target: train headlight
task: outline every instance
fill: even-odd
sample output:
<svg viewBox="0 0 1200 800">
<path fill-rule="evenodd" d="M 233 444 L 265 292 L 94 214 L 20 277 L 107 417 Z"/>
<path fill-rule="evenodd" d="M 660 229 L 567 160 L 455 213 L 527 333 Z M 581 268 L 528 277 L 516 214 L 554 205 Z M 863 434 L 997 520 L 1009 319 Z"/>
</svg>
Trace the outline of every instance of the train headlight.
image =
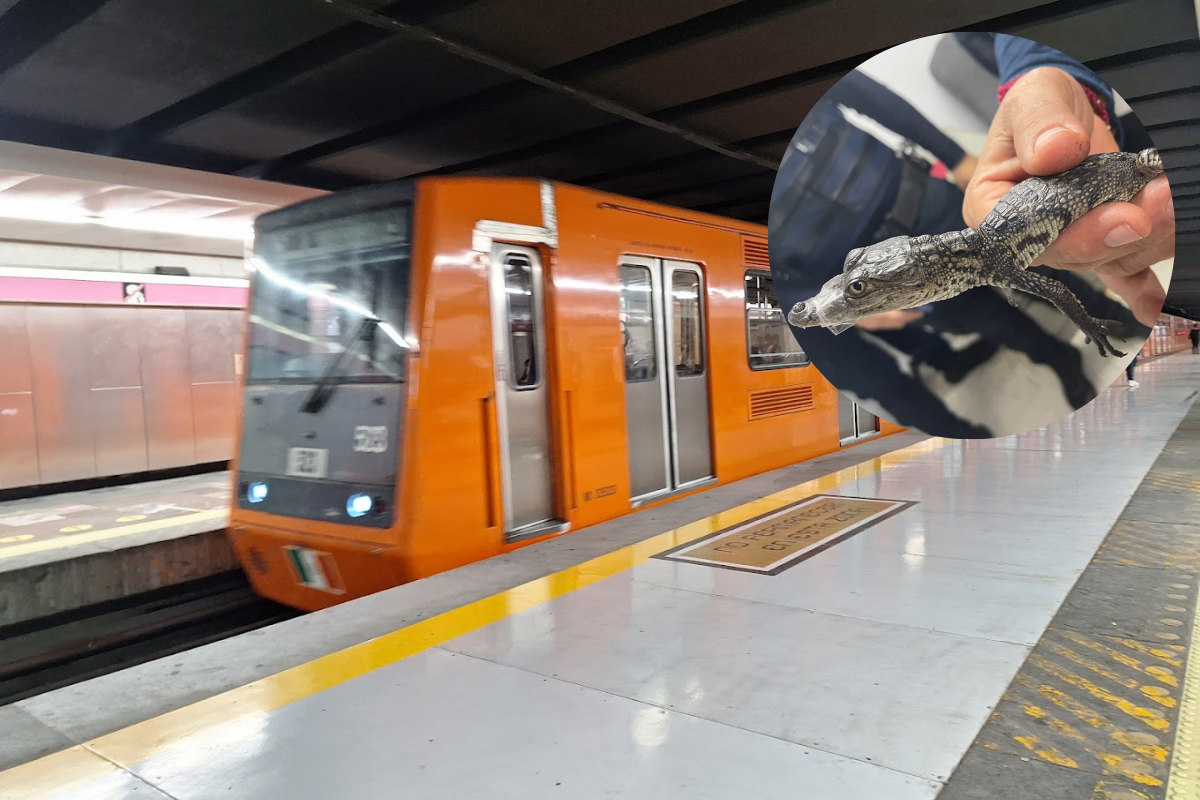
<svg viewBox="0 0 1200 800">
<path fill-rule="evenodd" d="M 259 503 L 266 499 L 268 495 L 268 488 L 266 483 L 259 482 L 249 484 L 246 491 L 247 500 L 251 503 Z"/>
<path fill-rule="evenodd" d="M 359 518 L 369 513 L 374 506 L 374 501 L 369 495 L 363 494 L 355 494 L 349 498 L 346 505 L 347 513 L 351 518 Z"/>
</svg>

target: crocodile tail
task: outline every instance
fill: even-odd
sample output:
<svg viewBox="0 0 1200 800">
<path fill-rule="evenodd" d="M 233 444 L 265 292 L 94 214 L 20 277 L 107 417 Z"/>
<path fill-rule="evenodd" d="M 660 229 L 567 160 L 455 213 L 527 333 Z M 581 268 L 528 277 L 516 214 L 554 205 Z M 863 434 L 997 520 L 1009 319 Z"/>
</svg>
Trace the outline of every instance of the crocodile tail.
<svg viewBox="0 0 1200 800">
<path fill-rule="evenodd" d="M 1161 157 L 1155 148 L 1148 148 L 1139 152 L 1136 157 L 1137 166 L 1140 172 L 1148 177 L 1154 177 L 1164 172 L 1164 168 L 1162 162 Z"/>
</svg>

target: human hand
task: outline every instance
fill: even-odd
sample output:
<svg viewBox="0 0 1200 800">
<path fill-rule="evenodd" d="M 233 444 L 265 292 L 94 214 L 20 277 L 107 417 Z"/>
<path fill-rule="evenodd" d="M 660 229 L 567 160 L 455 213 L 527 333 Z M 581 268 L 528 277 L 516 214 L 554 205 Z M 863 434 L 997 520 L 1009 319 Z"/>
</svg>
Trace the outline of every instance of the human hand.
<svg viewBox="0 0 1200 800">
<path fill-rule="evenodd" d="M 1090 154 L 1119 151 L 1113 135 L 1096 116 L 1080 83 L 1061 69 L 1044 67 L 1029 72 L 1011 87 L 995 116 L 976 169 L 966 191 L 963 210 L 966 223 L 975 228 L 1008 190 L 1029 176 L 1057 174 L 1075 166 Z M 1166 176 L 1159 176 L 1127 203 L 1108 203 L 1089 212 L 1066 229 L 1032 264 L 1070 270 L 1096 272 L 1110 289 L 1123 297 L 1139 321 L 1152 326 L 1161 310 L 1166 292 L 1148 267 L 1174 256 L 1174 209 Z"/>
<path fill-rule="evenodd" d="M 965 192 L 974 173 L 979 163 L 979 158 L 971 154 L 967 153 L 959 164 L 951 172 L 951 176 L 955 184 Z"/>
<path fill-rule="evenodd" d="M 856 323 L 857 327 L 867 330 L 896 330 L 904 327 L 911 322 L 924 317 L 923 311 L 915 310 L 899 310 L 871 315 L 862 318 Z"/>
</svg>

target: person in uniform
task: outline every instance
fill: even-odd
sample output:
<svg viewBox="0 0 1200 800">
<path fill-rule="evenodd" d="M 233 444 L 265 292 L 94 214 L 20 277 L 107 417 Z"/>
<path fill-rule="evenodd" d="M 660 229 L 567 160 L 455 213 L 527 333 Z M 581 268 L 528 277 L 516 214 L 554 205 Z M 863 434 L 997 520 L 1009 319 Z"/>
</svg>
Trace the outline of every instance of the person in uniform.
<svg viewBox="0 0 1200 800">
<path fill-rule="evenodd" d="M 825 282 L 841 272 L 847 252 L 898 235 L 937 234 L 969 227 L 964 214 L 965 197 L 978 162 L 905 100 L 856 69 L 839 81 L 817 104 L 797 130 L 782 161 L 772 195 L 768 221 L 770 257 L 777 295 L 785 311 L 816 293 Z M 1024 353 L 1031 361 L 1050 366 L 1058 376 L 1068 401 L 1079 409 L 1099 393 L 1084 373 L 1082 355 L 1075 346 L 1053 335 L 991 287 L 981 287 L 921 309 L 868 317 L 836 337 L 824 328 L 791 329 L 803 349 L 819 355 L 818 368 L 835 386 L 868 408 L 907 427 L 959 438 L 986 438 L 996 435 L 986 427 L 956 414 L 922 379 L 917 366 L 928 365 L 952 384 L 993 357 L 1002 346 Z M 1001 74 L 1042 62 L 1058 64 L 1066 56 L 1027 40 L 989 35 Z M 1057 269 L 1051 273 L 1070 287 L 1094 316 L 1139 325 L 1130 310 L 1075 273 Z M 868 132 L 856 115 L 866 117 L 896 135 L 898 146 Z M 946 334 L 965 337 L 966 347 L 951 348 Z M 921 154 L 922 149 L 938 160 L 936 164 Z"/>
</svg>

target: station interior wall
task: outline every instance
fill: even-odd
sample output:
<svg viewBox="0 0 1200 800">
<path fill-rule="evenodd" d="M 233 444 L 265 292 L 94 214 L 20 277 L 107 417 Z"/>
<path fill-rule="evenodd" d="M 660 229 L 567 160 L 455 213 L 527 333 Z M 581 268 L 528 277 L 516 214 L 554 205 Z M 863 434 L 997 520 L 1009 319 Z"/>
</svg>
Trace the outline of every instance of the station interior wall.
<svg viewBox="0 0 1200 800">
<path fill-rule="evenodd" d="M 0 267 L 26 267 L 30 268 L 84 270 L 110 272 L 127 272 L 133 274 L 152 274 L 156 267 L 180 267 L 186 269 L 191 277 L 246 279 L 245 258 L 243 254 L 227 255 L 164 251 L 28 241 L 0 240 Z"/>
<path fill-rule="evenodd" d="M 1163 314 L 1159 319 L 1139 354 L 1141 358 L 1150 358 L 1169 354 L 1190 348 L 1191 344 L 1188 332 L 1195 323 L 1183 319 L 1179 317 Z"/>
<path fill-rule="evenodd" d="M 243 310 L 224 308 L 5 302 L 0 300 L 0 491 L 224 462 L 232 458 L 235 421 L 235 354 L 241 353 Z M 189 252 L 146 249 L 155 240 L 174 245 L 179 241 L 154 234 L 96 229 L 79 234 L 87 240 L 135 246 L 109 247 L 68 243 L 64 226 L 51 231 L 26 229 L 32 241 L 0 240 L 0 268 L 29 268 L 152 275 L 156 267 L 182 267 L 194 278 L 246 278 L 243 244 L 195 241 Z"/>
<path fill-rule="evenodd" d="M 232 457 L 235 422 L 235 353 L 240 352 L 242 311 L 237 309 L 156 307 L 135 305 L 0 304 L 0 341 L 4 342 L 5 357 L 0 359 L 0 490 L 226 462 Z"/>
</svg>

